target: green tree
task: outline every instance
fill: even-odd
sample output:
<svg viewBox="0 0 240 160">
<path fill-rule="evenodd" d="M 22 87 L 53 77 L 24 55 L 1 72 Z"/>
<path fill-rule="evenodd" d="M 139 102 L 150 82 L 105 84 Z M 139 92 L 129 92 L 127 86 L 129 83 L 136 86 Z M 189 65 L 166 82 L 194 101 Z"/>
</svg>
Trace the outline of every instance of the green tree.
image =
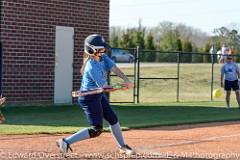
<svg viewBox="0 0 240 160">
<path fill-rule="evenodd" d="M 155 50 L 156 48 L 154 44 L 154 38 L 152 34 L 151 33 L 147 34 L 147 35 L 144 42 L 145 49 L 151 50 Z"/>
<path fill-rule="evenodd" d="M 132 34 L 131 30 L 128 29 L 125 33 L 124 31 L 120 39 L 120 43 L 119 43 L 121 48 L 126 48 L 124 49 L 128 48 L 132 48 L 135 47 L 134 43 L 133 42 L 131 32 Z"/>
<path fill-rule="evenodd" d="M 193 50 L 192 44 L 189 39 L 184 39 L 183 42 L 183 51 L 188 52 L 192 52 Z"/>
<path fill-rule="evenodd" d="M 178 51 L 182 51 L 183 50 L 182 46 L 182 42 L 181 39 L 178 38 L 176 42 L 177 44 L 177 49 Z"/>
<path fill-rule="evenodd" d="M 110 41 L 109 42 L 111 47 L 118 48 L 119 47 L 119 43 L 122 32 L 122 28 L 118 27 L 111 27 L 110 30 Z"/>
<path fill-rule="evenodd" d="M 143 49 L 145 48 L 144 43 L 144 33 L 141 31 L 136 30 L 134 31 L 133 32 L 133 36 L 132 34 L 133 42 L 136 46 L 138 46 L 142 49 Z"/>
<path fill-rule="evenodd" d="M 164 32 L 162 33 L 161 48 L 165 51 L 177 51 L 182 50 L 182 46 L 180 38 L 180 35 L 178 31 L 173 27 L 171 28 L 166 28 Z M 176 62 L 176 54 L 168 53 L 164 53 L 164 55 L 158 54 L 158 61 L 165 62 Z M 169 26 L 170 27 L 171 27 L 170 23 Z"/>
<path fill-rule="evenodd" d="M 134 28 L 132 31 L 132 36 L 133 42 L 135 45 L 140 47 L 140 49 L 144 49 L 145 48 L 144 43 L 145 31 L 145 27 L 142 27 L 141 21 L 139 21 L 139 24 L 138 28 Z"/>
<path fill-rule="evenodd" d="M 203 62 L 203 55 L 199 53 L 197 54 L 193 54 L 192 57 L 192 62 L 194 63 L 198 63 Z M 199 50 L 197 46 L 193 43 L 192 44 L 192 51 L 196 53 L 200 51 Z"/>
<path fill-rule="evenodd" d="M 118 48 L 119 46 L 118 42 L 119 44 L 119 37 L 117 35 L 113 35 L 109 38 L 111 38 L 110 41 L 110 46 L 113 47 Z"/>
<path fill-rule="evenodd" d="M 184 62 L 192 62 L 192 54 L 191 53 L 193 49 L 192 44 L 188 38 L 187 38 L 183 40 L 183 46 L 182 44 L 183 48 L 182 46 L 184 52 L 189 52 L 189 54 L 183 54 L 181 58 L 181 61 Z"/>
<path fill-rule="evenodd" d="M 221 27 L 213 30 L 215 31 L 213 32 L 218 39 L 220 41 L 225 44 L 232 49 L 236 51 L 240 51 L 240 35 L 239 35 L 237 30 L 236 29 L 232 29 L 232 30 L 225 27 Z"/>
<path fill-rule="evenodd" d="M 162 38 L 162 42 L 161 42 L 163 50 L 170 51 L 178 51 L 182 49 L 180 37 L 179 32 L 177 30 L 173 29 L 163 33 Z"/>
<path fill-rule="evenodd" d="M 203 47 L 203 52 L 205 53 L 209 53 L 210 48 L 211 50 L 212 45 L 210 41 L 208 41 L 205 45 L 204 49 Z M 203 61 L 204 63 L 208 63 L 211 62 L 211 55 L 210 54 L 208 55 L 203 55 Z"/>
<path fill-rule="evenodd" d="M 150 50 L 154 50 L 156 49 L 154 45 L 154 38 L 152 34 L 151 33 L 147 34 L 147 35 L 145 39 L 145 42 L 144 43 L 145 49 Z M 141 58 L 144 59 L 145 61 L 152 62 L 156 61 L 156 52 L 154 51 L 150 52 L 148 52 L 144 53 L 143 57 Z"/>
</svg>

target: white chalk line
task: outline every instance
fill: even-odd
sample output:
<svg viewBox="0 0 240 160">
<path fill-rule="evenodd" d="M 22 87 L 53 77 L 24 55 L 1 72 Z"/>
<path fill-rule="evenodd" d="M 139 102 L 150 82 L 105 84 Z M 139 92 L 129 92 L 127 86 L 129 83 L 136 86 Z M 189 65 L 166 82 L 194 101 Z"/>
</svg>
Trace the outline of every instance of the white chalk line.
<svg viewBox="0 0 240 160">
<path fill-rule="evenodd" d="M 193 140 L 182 142 L 166 144 L 154 145 L 147 147 L 141 147 L 137 148 L 137 151 L 144 152 L 149 152 L 151 154 L 164 157 L 164 154 L 159 152 L 154 151 L 152 150 L 157 148 L 172 147 L 185 145 L 201 143 L 214 141 L 223 139 L 228 138 L 236 137 L 240 136 L 240 133 L 238 133 L 236 134 L 229 135 L 217 136 L 213 137 L 205 138 L 198 140 Z M 171 155 L 166 155 L 168 156 L 164 158 L 172 158 L 171 157 Z"/>
</svg>

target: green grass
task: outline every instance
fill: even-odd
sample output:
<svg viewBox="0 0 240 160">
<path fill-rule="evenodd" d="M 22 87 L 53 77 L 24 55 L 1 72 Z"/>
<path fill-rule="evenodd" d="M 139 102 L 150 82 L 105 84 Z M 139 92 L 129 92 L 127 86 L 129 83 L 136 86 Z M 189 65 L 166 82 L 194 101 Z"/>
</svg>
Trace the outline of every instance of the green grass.
<svg viewBox="0 0 240 160">
<path fill-rule="evenodd" d="M 140 85 L 140 100 L 141 104 L 137 105 L 119 105 L 113 107 L 119 117 L 122 127 L 127 128 L 136 128 L 157 126 L 166 125 L 170 125 L 220 121 L 240 120 L 240 111 L 235 108 L 228 112 L 225 108 L 224 95 L 210 103 L 211 68 L 211 64 L 181 64 L 180 73 L 180 103 L 174 103 L 176 100 L 176 80 L 141 80 Z M 48 106 L 44 107 L 36 106 L 30 107 L 7 107 L 2 109 L 6 119 L 5 123 L 0 125 L 0 134 L 17 134 L 54 133 L 70 133 L 75 132 L 84 127 L 88 127 L 86 117 L 80 108 L 76 106 Z M 176 77 L 177 65 L 175 64 L 161 64 L 156 67 L 141 67 L 141 77 Z M 132 101 L 133 90 L 126 91 L 119 91 L 111 93 L 111 101 Z M 214 68 L 214 88 L 219 88 L 220 70 L 220 66 L 218 63 Z M 127 74 L 133 74 L 133 68 L 121 68 Z M 235 97 L 232 93 L 231 106 L 237 106 Z M 119 78 L 114 77 L 110 80 L 114 83 L 120 82 Z M 107 130 L 107 122 L 103 125 Z"/>
<path fill-rule="evenodd" d="M 169 125 L 197 123 L 219 121 L 240 120 L 240 111 L 236 108 L 228 111 L 223 107 L 225 103 L 219 102 L 197 102 L 179 103 L 165 102 L 163 103 L 157 103 L 133 105 L 123 105 L 113 106 L 120 120 L 122 127 L 127 128 L 134 128 L 149 127 L 165 125 Z M 5 115 L 6 119 L 5 123 L 0 125 L 0 134 L 28 134 L 45 133 L 49 134 L 56 133 L 73 133 L 84 127 L 88 127 L 85 115 L 79 107 L 75 106 L 49 106 L 47 107 L 34 106 L 30 107 L 6 107 L 1 110 Z M 106 122 L 104 126 L 106 130 L 108 126 Z"/>
<path fill-rule="evenodd" d="M 180 91 L 179 100 L 183 102 L 194 101 L 209 101 L 211 98 L 211 64 L 193 64 L 180 63 Z M 140 103 L 146 103 L 176 101 L 177 85 L 177 80 L 140 80 Z M 142 65 L 140 69 L 140 77 L 177 77 L 177 64 L 171 63 L 157 63 L 157 66 L 154 67 Z M 132 101 L 133 90 L 128 91 L 123 91 L 115 92 L 111 94 L 111 102 L 122 101 Z M 214 64 L 214 78 L 213 89 L 220 88 L 220 64 Z M 133 67 L 122 67 L 122 69 L 120 64 L 120 68 L 127 74 L 133 74 Z M 116 83 L 121 81 L 116 77 L 112 77 L 111 82 Z M 224 101 L 224 94 L 220 98 L 216 98 L 213 100 L 220 101 Z M 231 99 L 235 102 L 235 96 L 233 93 Z"/>
</svg>

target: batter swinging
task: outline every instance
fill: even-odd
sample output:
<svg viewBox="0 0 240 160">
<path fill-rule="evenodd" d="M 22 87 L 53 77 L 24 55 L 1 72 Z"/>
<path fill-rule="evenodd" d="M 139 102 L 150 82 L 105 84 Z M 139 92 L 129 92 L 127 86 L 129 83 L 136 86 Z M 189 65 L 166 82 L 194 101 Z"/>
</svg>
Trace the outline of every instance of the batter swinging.
<svg viewBox="0 0 240 160">
<path fill-rule="evenodd" d="M 76 142 L 90 138 L 98 137 L 102 133 L 103 125 L 103 118 L 110 124 L 110 129 L 112 134 L 116 141 L 121 153 L 131 155 L 136 153 L 125 143 L 117 116 L 112 109 L 104 92 L 99 94 L 84 96 L 78 98 L 78 102 L 81 107 L 84 111 L 86 115 L 88 121 L 91 127 L 83 129 L 68 137 L 58 140 L 57 143 L 61 153 L 67 153 L 69 149 L 71 150 L 70 145 Z M 105 53 L 108 46 L 104 39 L 101 35 L 97 34 L 93 34 L 88 36 L 85 40 L 84 45 L 84 51 L 86 55 L 83 65 L 81 69 L 82 76 L 82 81 L 80 91 L 85 91 L 96 88 L 101 87 L 107 87 L 107 72 L 111 71 L 124 80 L 124 84 L 127 89 L 133 87 L 133 84 L 126 76 L 116 65 Z"/>
</svg>

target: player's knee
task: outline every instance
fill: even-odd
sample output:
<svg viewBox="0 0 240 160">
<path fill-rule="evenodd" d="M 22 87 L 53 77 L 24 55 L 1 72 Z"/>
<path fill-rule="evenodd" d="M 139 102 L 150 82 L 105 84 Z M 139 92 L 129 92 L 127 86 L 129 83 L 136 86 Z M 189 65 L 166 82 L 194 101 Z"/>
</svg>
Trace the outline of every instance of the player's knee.
<svg viewBox="0 0 240 160">
<path fill-rule="evenodd" d="M 89 128 L 88 130 L 90 138 L 94 138 L 100 136 L 102 132 L 102 127 L 91 127 L 93 128 Z"/>
<path fill-rule="evenodd" d="M 116 115 L 112 117 L 114 118 L 111 119 L 110 125 L 115 125 L 118 121 L 118 119 Z"/>
<path fill-rule="evenodd" d="M 111 116 L 105 117 L 105 118 L 111 126 L 112 125 L 113 125 L 117 123 L 118 122 L 118 118 L 117 118 L 116 114 L 112 114 Z"/>
</svg>

